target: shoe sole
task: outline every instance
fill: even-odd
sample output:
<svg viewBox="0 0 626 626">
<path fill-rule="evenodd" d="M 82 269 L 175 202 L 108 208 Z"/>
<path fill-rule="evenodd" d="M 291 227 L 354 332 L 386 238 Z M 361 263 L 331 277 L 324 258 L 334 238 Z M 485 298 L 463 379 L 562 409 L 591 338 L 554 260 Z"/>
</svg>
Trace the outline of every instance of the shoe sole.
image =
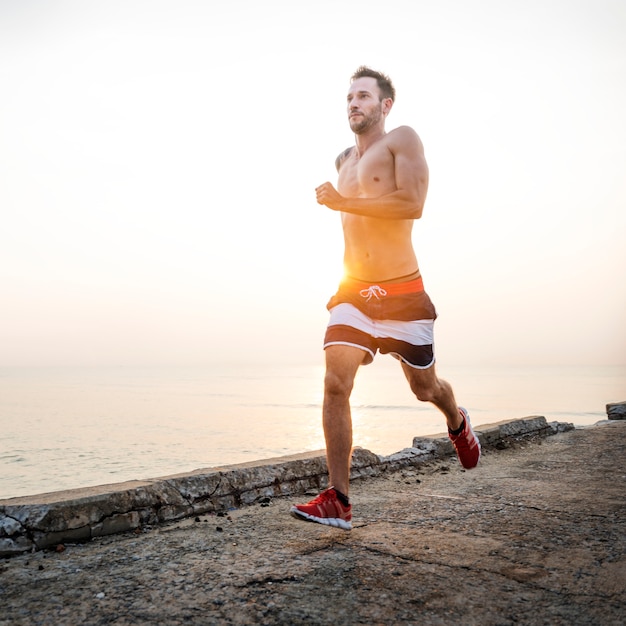
<svg viewBox="0 0 626 626">
<path fill-rule="evenodd" d="M 295 518 L 304 521 L 313 522 L 346 530 L 351 530 L 352 526 L 351 522 L 348 522 L 339 518 L 321 518 L 303 512 L 294 507 L 293 506 L 290 510 L 291 515 Z"/>
</svg>

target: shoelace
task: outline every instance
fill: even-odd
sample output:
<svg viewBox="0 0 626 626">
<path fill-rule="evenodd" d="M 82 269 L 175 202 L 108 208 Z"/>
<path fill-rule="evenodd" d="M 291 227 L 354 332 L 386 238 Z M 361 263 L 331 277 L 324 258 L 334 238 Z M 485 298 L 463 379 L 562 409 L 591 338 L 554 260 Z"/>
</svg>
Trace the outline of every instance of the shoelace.
<svg viewBox="0 0 626 626">
<path fill-rule="evenodd" d="M 359 292 L 362 297 L 368 299 L 365 301 L 369 302 L 373 296 L 374 297 L 379 300 L 381 296 L 383 297 L 387 295 L 387 291 L 379 286 L 377 285 L 373 285 L 365 289 L 364 289 Z"/>
</svg>

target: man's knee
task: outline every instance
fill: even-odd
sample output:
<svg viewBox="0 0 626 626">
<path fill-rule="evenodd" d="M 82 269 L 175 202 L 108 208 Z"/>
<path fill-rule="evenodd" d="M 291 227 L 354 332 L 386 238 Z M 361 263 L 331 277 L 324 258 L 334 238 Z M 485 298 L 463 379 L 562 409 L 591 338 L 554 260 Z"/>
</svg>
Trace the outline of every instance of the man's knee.
<svg viewBox="0 0 626 626">
<path fill-rule="evenodd" d="M 435 389 L 431 386 L 425 386 L 417 384 L 412 384 L 411 389 L 414 394 L 419 401 L 426 402 L 431 402 L 435 399 L 436 395 Z"/>
<path fill-rule="evenodd" d="M 354 378 L 344 374 L 330 370 L 325 373 L 324 385 L 325 395 L 330 396 L 330 395 L 337 396 L 349 397 L 353 388 Z"/>
<path fill-rule="evenodd" d="M 419 401 L 426 402 L 432 402 L 438 397 L 440 389 L 440 381 L 434 375 L 427 375 L 425 371 L 422 375 L 415 375 L 408 377 L 411 390 Z"/>
</svg>

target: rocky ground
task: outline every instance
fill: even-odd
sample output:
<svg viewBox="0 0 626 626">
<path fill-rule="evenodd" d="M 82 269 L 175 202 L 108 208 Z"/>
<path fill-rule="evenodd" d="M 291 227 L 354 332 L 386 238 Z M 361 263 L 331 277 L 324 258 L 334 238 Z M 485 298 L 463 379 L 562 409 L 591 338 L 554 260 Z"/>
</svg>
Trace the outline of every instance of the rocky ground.
<svg viewBox="0 0 626 626">
<path fill-rule="evenodd" d="M 626 422 L 615 422 L 565 433 L 485 454 L 478 469 L 464 472 L 454 458 L 353 484 L 354 529 L 350 532 L 298 521 L 288 515 L 291 500 L 275 500 L 220 516 L 206 516 L 177 523 L 12 558 L 0 561 L 0 624 L 92 624 L 309 624 L 491 624 L 609 625 L 626 623 Z"/>
</svg>

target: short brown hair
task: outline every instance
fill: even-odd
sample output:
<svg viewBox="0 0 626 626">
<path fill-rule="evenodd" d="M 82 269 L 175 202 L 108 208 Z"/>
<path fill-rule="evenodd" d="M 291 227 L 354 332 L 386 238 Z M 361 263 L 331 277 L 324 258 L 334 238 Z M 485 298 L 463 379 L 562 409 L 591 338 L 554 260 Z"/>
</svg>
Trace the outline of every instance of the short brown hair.
<svg viewBox="0 0 626 626">
<path fill-rule="evenodd" d="M 370 77 L 376 79 L 379 90 L 380 91 L 381 99 L 390 98 L 395 102 L 395 89 L 389 76 L 363 65 L 358 68 L 351 77 L 351 82 L 359 78 L 366 77 Z"/>
</svg>

